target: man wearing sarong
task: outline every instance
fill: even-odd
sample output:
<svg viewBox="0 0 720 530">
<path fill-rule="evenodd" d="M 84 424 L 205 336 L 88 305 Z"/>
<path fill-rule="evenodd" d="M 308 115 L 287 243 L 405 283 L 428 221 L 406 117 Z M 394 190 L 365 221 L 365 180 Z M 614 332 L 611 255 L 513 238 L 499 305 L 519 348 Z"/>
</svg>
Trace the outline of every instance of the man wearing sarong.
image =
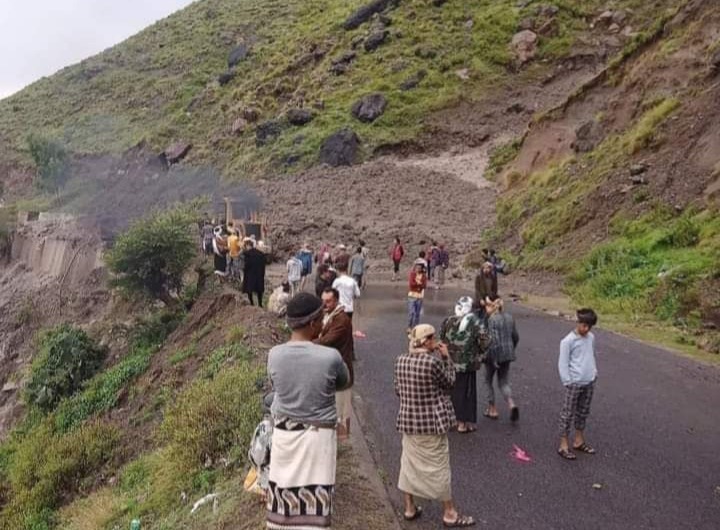
<svg viewBox="0 0 720 530">
<path fill-rule="evenodd" d="M 323 305 L 320 299 L 310 293 L 300 293 L 288 302 L 287 322 L 292 331 L 289 342 L 272 348 L 268 357 L 268 372 L 275 394 L 271 409 L 274 425 L 267 497 L 267 528 L 273 530 L 330 528 L 336 469 L 337 435 L 336 430 L 337 419 L 335 392 L 344 389 L 349 383 L 348 370 L 337 350 L 312 343 L 320 334 L 323 324 Z"/>
<path fill-rule="evenodd" d="M 422 323 L 411 330 L 410 337 L 410 351 L 398 357 L 395 366 L 394 380 L 395 390 L 400 399 L 396 428 L 402 435 L 402 453 L 398 488 L 404 493 L 404 518 L 409 521 L 417 519 L 422 513 L 422 508 L 415 503 L 415 496 L 443 502 L 443 526 L 452 528 L 473 526 L 475 522 L 472 517 L 459 514 L 453 502 L 451 494 L 451 473 L 449 455 L 448 432 L 456 423 L 453 407 L 448 394 L 455 382 L 455 366 L 449 355 L 447 346 L 436 341 L 434 327 Z"/>
</svg>

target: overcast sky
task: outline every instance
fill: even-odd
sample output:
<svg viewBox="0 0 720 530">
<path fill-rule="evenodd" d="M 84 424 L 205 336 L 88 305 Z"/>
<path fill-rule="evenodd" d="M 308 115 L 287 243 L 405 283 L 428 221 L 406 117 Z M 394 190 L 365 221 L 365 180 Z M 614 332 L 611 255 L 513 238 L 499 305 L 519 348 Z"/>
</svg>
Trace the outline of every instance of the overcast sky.
<svg viewBox="0 0 720 530">
<path fill-rule="evenodd" d="M 66 66 L 93 55 L 123 40 L 156 21 L 189 4 L 193 0 L 0 0 L 0 98 L 8 96 L 41 77 L 49 75 Z"/>
</svg>

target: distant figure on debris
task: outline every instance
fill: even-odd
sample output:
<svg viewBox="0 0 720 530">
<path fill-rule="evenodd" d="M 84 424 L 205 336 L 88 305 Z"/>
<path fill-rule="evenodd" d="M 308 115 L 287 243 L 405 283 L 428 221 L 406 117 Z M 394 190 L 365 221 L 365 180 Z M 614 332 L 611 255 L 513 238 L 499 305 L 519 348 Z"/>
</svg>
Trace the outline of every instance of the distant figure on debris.
<svg viewBox="0 0 720 530">
<path fill-rule="evenodd" d="M 516 360 L 515 350 L 519 341 L 519 337 L 513 317 L 505 311 L 503 301 L 496 296 L 490 298 L 490 303 L 486 305 L 488 330 L 490 337 L 490 344 L 487 358 L 485 362 L 485 382 L 487 394 L 488 407 L 483 415 L 494 420 L 499 417 L 496 405 L 493 381 L 496 374 L 499 388 L 510 409 L 510 419 L 514 422 L 519 420 L 519 410 L 513 399 L 509 379 L 510 364 Z"/>
<path fill-rule="evenodd" d="M 422 263 L 427 273 L 429 265 L 427 258 L 427 255 L 425 251 L 420 251 L 414 263 L 415 264 Z"/>
<path fill-rule="evenodd" d="M 576 460 L 576 454 L 570 450 L 569 439 L 571 424 L 574 420 L 575 434 L 572 450 L 587 454 L 595 454 L 595 449 L 587 444 L 584 435 L 586 421 L 589 415 L 597 374 L 595 354 L 595 337 L 591 330 L 597 323 L 597 314 L 591 309 L 585 308 L 577 311 L 576 328 L 561 341 L 558 368 L 561 381 L 565 388 L 565 397 L 563 406 L 560 416 L 560 446 L 558 450 L 559 455 L 568 460 Z"/>
<path fill-rule="evenodd" d="M 287 280 L 291 287 L 291 297 L 296 295 L 300 290 L 303 265 L 301 260 L 297 256 L 293 255 L 286 261 Z"/>
<path fill-rule="evenodd" d="M 428 275 L 429 279 L 434 280 L 435 276 L 434 275 L 436 267 L 439 265 L 439 248 L 437 242 L 433 240 L 426 254 L 428 262 Z"/>
<path fill-rule="evenodd" d="M 333 282 L 332 287 L 338 291 L 340 296 L 340 302 L 349 318 L 352 320 L 354 309 L 354 300 L 362 296 L 357 283 L 352 277 L 348 275 L 347 263 L 343 266 L 338 266 L 337 268 L 339 275 Z"/>
<path fill-rule="evenodd" d="M 224 278 L 227 274 L 227 256 L 228 250 L 227 241 L 223 234 L 223 230 L 221 226 L 216 226 L 213 231 L 213 238 L 212 245 L 214 257 L 214 273 Z"/>
<path fill-rule="evenodd" d="M 402 452 L 398 486 L 404 496 L 404 518 L 409 521 L 417 519 L 422 513 L 422 508 L 416 504 L 416 497 L 440 501 L 443 505 L 443 522 L 445 527 L 466 527 L 476 524 L 472 517 L 460 515 L 452 500 L 448 432 L 456 423 L 453 407 L 448 394 L 455 383 L 456 373 L 454 364 L 445 345 L 436 341 L 435 330 L 431 325 L 421 324 L 411 331 L 409 352 L 399 356 L 395 362 L 394 379 L 395 392 L 401 400 L 396 426 L 402 437 Z"/>
<path fill-rule="evenodd" d="M 338 422 L 338 437 L 342 440 L 347 439 L 350 432 L 350 425 L 352 410 L 352 387 L 354 379 L 353 361 L 354 355 L 354 344 L 352 323 L 340 303 L 338 290 L 329 287 L 322 294 L 322 298 L 325 315 L 323 321 L 323 326 L 319 336 L 314 342 L 321 345 L 336 349 L 341 355 L 349 373 L 349 382 L 345 389 L 336 392 L 336 399 Z"/>
<path fill-rule="evenodd" d="M 318 265 L 322 265 L 324 264 L 328 265 L 332 265 L 332 256 L 330 247 L 327 243 L 323 243 L 320 247 L 315 257 L 315 260 Z"/>
<path fill-rule="evenodd" d="M 332 287 L 337 275 L 336 271 L 328 264 L 321 264 L 317 267 L 316 272 L 315 287 L 316 295 L 320 298 L 325 289 Z"/>
<path fill-rule="evenodd" d="M 475 302 L 477 306 L 484 306 L 486 303 L 486 299 L 498 296 L 498 281 L 492 263 L 488 262 L 485 262 L 475 278 Z"/>
<path fill-rule="evenodd" d="M 404 247 L 402 245 L 399 237 L 395 237 L 394 243 L 391 249 L 390 254 L 393 264 L 393 272 L 392 281 L 397 281 L 400 269 L 400 265 L 405 253 Z"/>
<path fill-rule="evenodd" d="M 243 281 L 243 292 L 247 294 L 250 304 L 254 305 L 253 295 L 257 298 L 257 305 L 262 307 L 265 287 L 265 279 L 266 255 L 257 249 L 253 240 L 247 239 L 245 243 Z"/>
<path fill-rule="evenodd" d="M 489 339 L 484 322 L 473 311 L 474 302 L 472 298 L 466 296 L 459 299 L 455 307 L 454 315 L 448 318 L 443 322 L 439 339 L 447 346 L 456 371 L 456 379 L 451 395 L 456 417 L 458 422 L 457 431 L 461 434 L 475 432 L 477 420 L 477 371 L 480 367 L 487 350 Z"/>
<path fill-rule="evenodd" d="M 300 290 L 304 291 L 305 290 L 308 277 L 312 274 L 313 266 L 313 254 L 309 247 L 309 243 L 305 242 L 302 247 L 297 256 L 302 264 L 302 268 Z"/>
<path fill-rule="evenodd" d="M 335 267 L 338 271 L 343 268 L 348 269 L 349 267 L 350 255 L 348 254 L 346 246 L 343 244 L 339 244 L 335 255 L 333 259 L 333 263 Z"/>
<path fill-rule="evenodd" d="M 496 276 L 498 273 L 503 274 L 507 274 L 508 270 L 506 262 L 500 257 L 496 255 L 496 251 L 494 249 L 490 249 L 490 255 L 488 261 L 493 264 L 493 266 Z"/>
<path fill-rule="evenodd" d="M 370 267 L 369 257 L 370 255 L 370 250 L 366 243 L 363 239 L 359 239 L 359 245 L 361 249 L 361 254 L 364 260 L 365 265 L 363 274 L 362 283 L 359 285 L 362 290 L 366 287 L 368 279 L 368 270 Z"/>
<path fill-rule="evenodd" d="M 337 439 L 337 417 L 335 393 L 350 384 L 348 370 L 338 350 L 312 343 L 321 333 L 323 325 L 323 305 L 320 299 L 309 293 L 300 293 L 289 301 L 287 312 L 287 323 L 292 333 L 289 341 L 271 349 L 268 356 L 267 372 L 275 393 L 271 408 L 274 427 L 271 452 L 267 501 L 267 529 L 331 529 L 336 471 Z"/>
<path fill-rule="evenodd" d="M 351 276 L 355 280 L 359 287 L 362 287 L 363 283 L 363 279 L 366 267 L 366 263 L 365 259 L 363 255 L 362 247 L 358 247 L 355 253 L 350 260 L 349 267 L 349 271 Z"/>
<path fill-rule="evenodd" d="M 449 254 L 444 244 L 440 244 L 438 248 L 437 257 L 437 263 L 434 270 L 434 275 L 433 279 L 435 284 L 435 289 L 439 290 L 444 285 L 446 272 L 449 267 Z"/>
<path fill-rule="evenodd" d="M 288 303 L 291 297 L 290 293 L 291 289 L 290 285 L 286 280 L 272 292 L 269 298 L 268 305 L 268 310 L 277 316 L 284 317 L 286 313 Z"/>
<path fill-rule="evenodd" d="M 423 261 L 417 259 L 409 275 L 408 284 L 409 282 L 409 288 L 407 301 L 408 319 L 408 332 L 418 325 L 422 311 L 424 296 L 427 285 L 427 279 L 426 268 Z"/>
</svg>

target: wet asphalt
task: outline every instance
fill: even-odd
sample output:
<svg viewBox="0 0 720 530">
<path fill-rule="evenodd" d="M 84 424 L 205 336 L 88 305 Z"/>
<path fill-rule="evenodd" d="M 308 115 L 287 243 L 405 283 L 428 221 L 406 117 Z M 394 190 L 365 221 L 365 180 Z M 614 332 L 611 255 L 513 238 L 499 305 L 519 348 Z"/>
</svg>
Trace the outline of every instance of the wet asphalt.
<svg viewBox="0 0 720 530">
<path fill-rule="evenodd" d="M 511 304 L 508 309 L 515 316 L 521 339 L 510 376 L 514 396 L 520 408 L 521 420 L 512 425 L 503 402 L 499 401 L 501 417 L 497 422 L 482 417 L 486 399 L 480 371 L 478 375 L 478 431 L 472 434 L 450 433 L 453 495 L 461 511 L 477 518 L 477 528 L 509 529 L 623 529 L 720 529 L 720 369 L 596 328 L 599 376 L 586 433 L 587 440 L 599 451 L 596 455 L 579 455 L 576 461 L 564 461 L 556 454 L 558 417 L 564 392 L 556 372 L 559 341 L 572 329 L 573 323 Z M 400 496 L 395 488 L 399 467 L 401 437 L 394 428 L 398 402 L 393 390 L 392 379 L 395 357 L 407 349 L 404 282 L 387 287 L 369 287 L 356 308 L 355 327 L 368 336 L 356 341 L 357 360 L 354 402 L 380 472 L 385 480 L 395 509 L 400 510 Z M 451 311 L 461 291 L 428 291 L 422 321 L 438 326 Z M 439 504 L 423 501 L 424 513 L 420 521 L 403 524 L 405 528 L 442 528 Z M 532 463 L 521 463 L 509 456 L 515 443 L 532 457 Z"/>
</svg>

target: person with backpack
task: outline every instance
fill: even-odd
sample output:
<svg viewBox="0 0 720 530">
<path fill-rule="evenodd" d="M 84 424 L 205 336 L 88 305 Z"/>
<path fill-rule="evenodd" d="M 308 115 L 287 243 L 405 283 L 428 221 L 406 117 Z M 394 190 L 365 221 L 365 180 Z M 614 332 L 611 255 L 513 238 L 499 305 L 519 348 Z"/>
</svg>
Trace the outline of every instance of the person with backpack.
<svg viewBox="0 0 720 530">
<path fill-rule="evenodd" d="M 400 269 L 400 265 L 405 253 L 405 251 L 400 239 L 399 236 L 396 236 L 392 247 L 390 252 L 390 256 L 392 260 L 393 264 L 393 272 L 392 281 L 398 281 L 398 276 Z"/>
<path fill-rule="evenodd" d="M 312 274 L 313 268 L 313 254 L 309 247 L 308 243 L 306 241 L 303 246 L 299 252 L 297 256 L 302 263 L 302 267 L 300 289 L 302 291 L 306 290 L 305 289 L 308 277 Z"/>
</svg>

